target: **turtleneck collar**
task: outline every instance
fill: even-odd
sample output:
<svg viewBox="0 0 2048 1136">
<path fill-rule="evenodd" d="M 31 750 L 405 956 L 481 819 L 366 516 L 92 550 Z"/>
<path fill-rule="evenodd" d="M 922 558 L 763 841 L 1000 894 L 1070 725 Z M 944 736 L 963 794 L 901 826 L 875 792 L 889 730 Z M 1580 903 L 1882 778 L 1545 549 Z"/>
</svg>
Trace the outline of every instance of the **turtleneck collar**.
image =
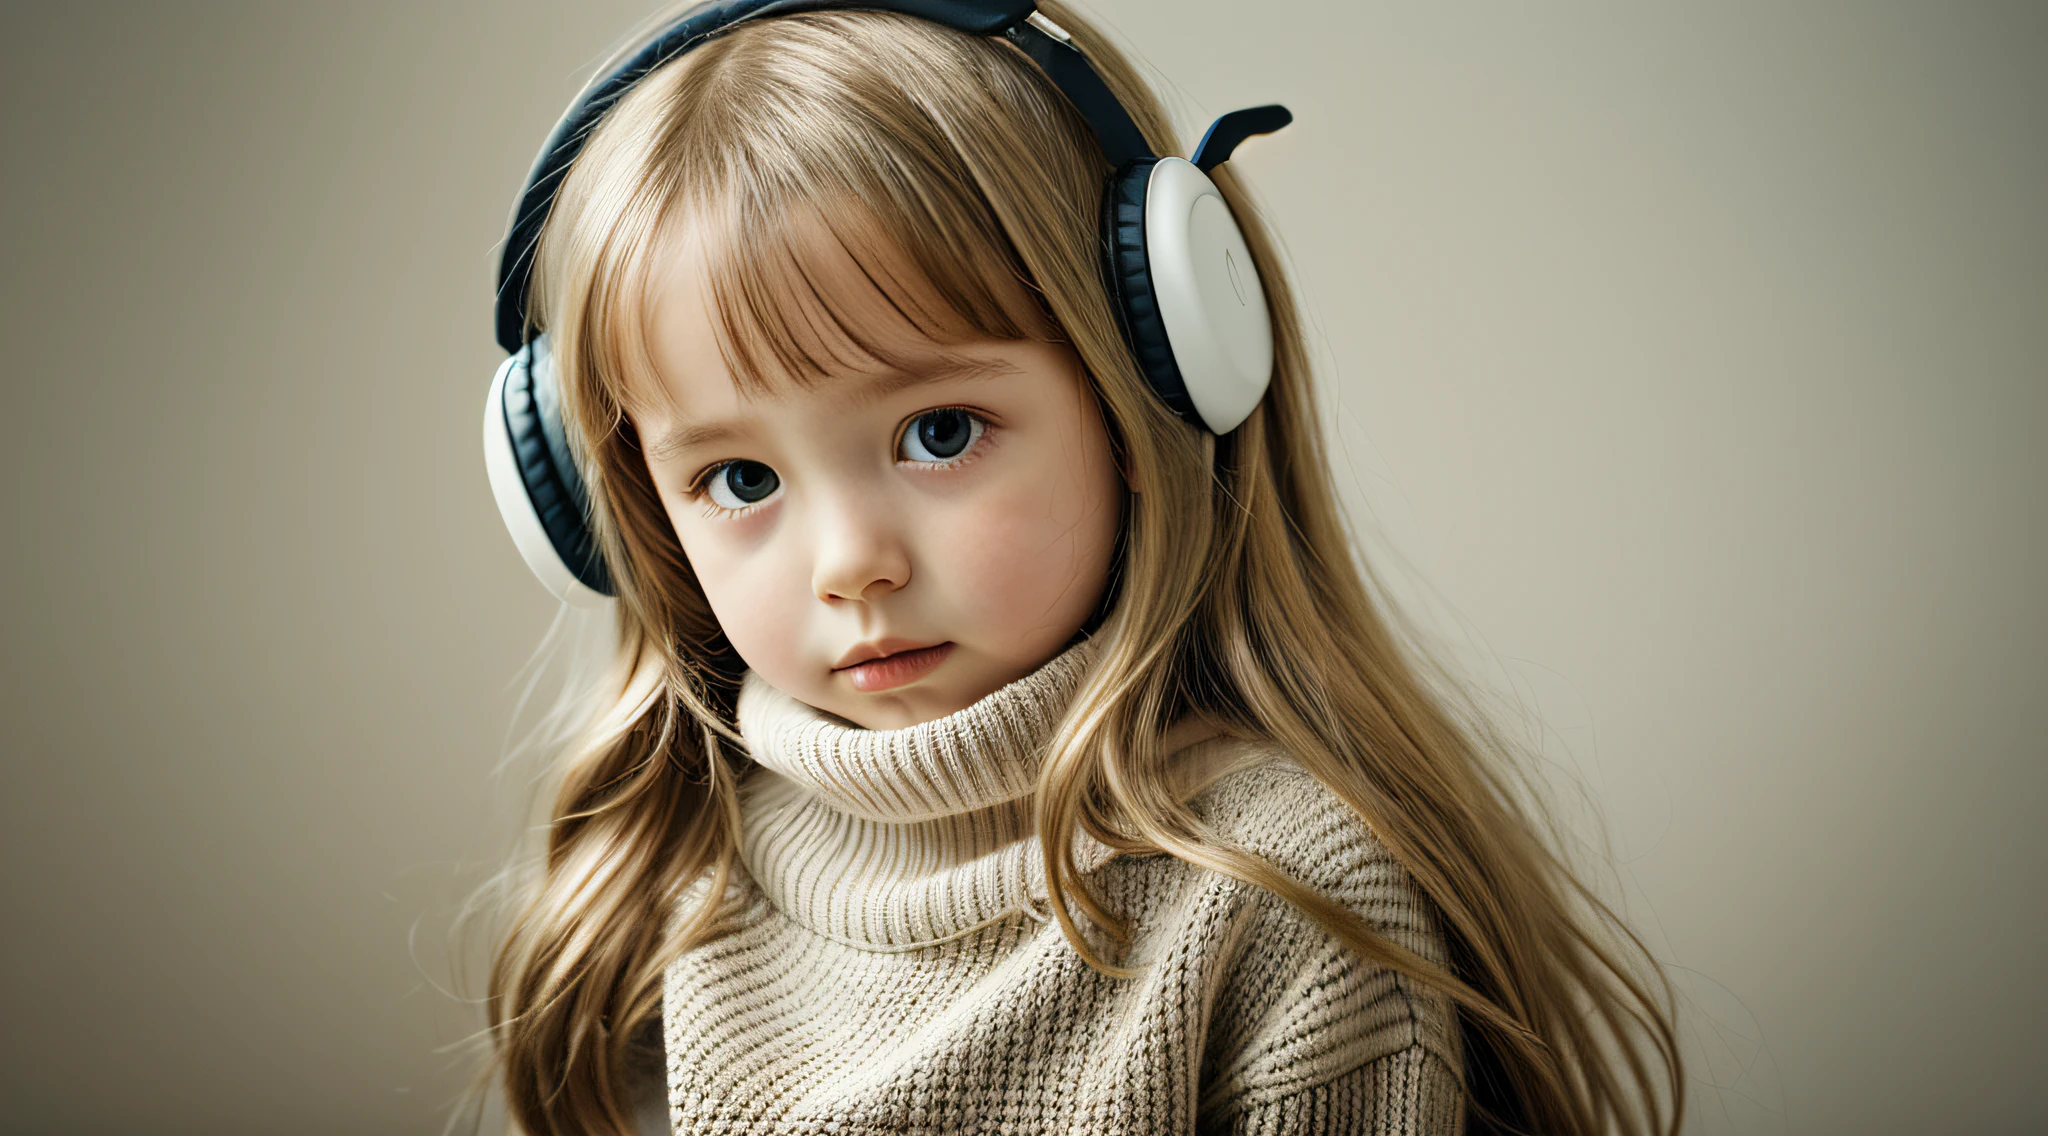
<svg viewBox="0 0 2048 1136">
<path fill-rule="evenodd" d="M 846 813 L 878 822 L 913 822 L 980 810 L 1029 796 L 1035 788 L 1041 754 L 1087 670 L 1092 655 L 1086 641 L 1068 648 L 1036 670 L 952 714 L 913 726 L 890 730 L 865 730 L 792 698 L 748 671 L 736 707 L 739 729 L 755 761 Z"/>
<path fill-rule="evenodd" d="M 862 729 L 790 697 L 749 672 L 742 685 L 737 716 L 739 729 L 757 766 L 742 781 L 741 858 L 770 901 L 788 918 L 831 940 L 868 949 L 905 950 L 945 941 L 1021 912 L 1037 918 L 1044 891 L 1042 858 L 1032 824 L 1032 800 L 1043 752 L 1089 668 L 1094 652 L 1085 641 L 959 712 L 895 731 Z M 1084 871 L 1109 860 L 1109 850 L 1085 837 L 1077 851 Z"/>
</svg>

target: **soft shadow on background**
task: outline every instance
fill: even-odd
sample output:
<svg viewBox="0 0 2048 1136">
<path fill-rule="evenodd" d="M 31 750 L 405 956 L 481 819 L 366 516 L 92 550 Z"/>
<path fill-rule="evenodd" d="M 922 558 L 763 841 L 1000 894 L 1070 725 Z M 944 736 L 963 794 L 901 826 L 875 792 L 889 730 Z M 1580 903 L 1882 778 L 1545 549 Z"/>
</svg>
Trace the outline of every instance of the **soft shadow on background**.
<svg viewBox="0 0 2048 1136">
<path fill-rule="evenodd" d="M 1625 5 L 1481 6 L 1103 0 L 1093 8 L 1174 85 L 1184 129 L 1241 104 L 1285 100 L 1298 124 L 1244 149 L 1239 165 L 1285 239 L 1316 324 L 1342 479 L 1371 552 L 1469 670 L 1517 708 L 1516 728 L 1604 812 L 1622 899 L 1685 990 L 1699 1132 L 2043 1131 L 2048 753 L 2040 712 L 2048 643 L 2048 11 L 2032 5 L 1728 4 L 1649 12 Z M 6 389 L 0 820 L 7 860 L 0 1130 L 28 1133 L 434 1133 L 468 1069 L 449 1047 L 482 1019 L 446 993 L 449 912 L 511 846 L 526 803 L 519 778 L 495 778 L 525 661 L 555 614 L 500 530 L 483 474 L 477 420 L 496 353 L 488 330 L 494 244 L 533 150 L 592 62 L 648 5 L 644 3 L 79 5 L 0 8 L 0 200 Z"/>
</svg>

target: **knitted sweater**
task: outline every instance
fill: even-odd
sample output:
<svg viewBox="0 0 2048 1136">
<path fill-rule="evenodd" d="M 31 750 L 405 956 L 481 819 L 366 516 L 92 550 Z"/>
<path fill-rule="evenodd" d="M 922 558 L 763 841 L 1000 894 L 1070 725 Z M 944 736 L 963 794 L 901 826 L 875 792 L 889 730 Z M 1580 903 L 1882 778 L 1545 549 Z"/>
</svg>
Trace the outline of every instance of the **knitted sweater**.
<svg viewBox="0 0 2048 1136">
<path fill-rule="evenodd" d="M 1116 957 L 1136 975 L 1112 978 L 1088 967 L 1045 913 L 1043 871 L 1030 808 L 1039 757 L 1090 659 L 1083 644 L 959 713 L 903 730 L 865 731 L 800 703 L 749 675 L 739 701 L 739 727 L 757 764 L 742 779 L 742 863 L 735 930 L 682 955 L 665 973 L 662 1025 L 670 1123 L 677 1133 L 1246 1133 L 1459 1133 L 1464 1127 L 1455 1018 L 1446 999 L 1349 951 L 1311 919 L 1269 893 L 1165 855 L 1118 856 L 1086 837 L 1076 851 L 1092 891 L 1128 921 L 1129 945 Z M 1445 952 L 1429 901 L 1358 817 L 1306 773 L 1265 747 L 1212 738 L 1177 751 L 1193 807 L 1213 831 L 1355 910 L 1395 941 L 1441 962 Z"/>
</svg>

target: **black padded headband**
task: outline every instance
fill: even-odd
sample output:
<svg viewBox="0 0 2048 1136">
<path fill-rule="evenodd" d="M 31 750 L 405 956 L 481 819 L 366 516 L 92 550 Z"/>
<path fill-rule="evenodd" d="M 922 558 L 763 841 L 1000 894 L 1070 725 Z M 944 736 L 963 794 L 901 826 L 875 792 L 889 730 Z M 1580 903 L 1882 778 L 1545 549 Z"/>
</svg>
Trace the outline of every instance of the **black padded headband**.
<svg viewBox="0 0 2048 1136">
<path fill-rule="evenodd" d="M 1134 121 L 1081 53 L 1066 42 L 1025 21 L 1035 10 L 1034 0 L 729 0 L 697 10 L 658 34 L 611 73 L 592 83 L 559 121 L 538 156 L 516 208 L 501 257 L 496 310 L 496 337 L 502 349 L 514 354 L 526 344 L 529 327 L 527 308 L 534 249 L 559 187 L 597 122 L 645 76 L 720 32 L 753 18 L 826 10 L 858 10 L 891 12 L 918 17 L 975 36 L 1002 35 L 1031 58 L 1088 123 L 1109 161 L 1116 166 L 1154 156 Z"/>
</svg>

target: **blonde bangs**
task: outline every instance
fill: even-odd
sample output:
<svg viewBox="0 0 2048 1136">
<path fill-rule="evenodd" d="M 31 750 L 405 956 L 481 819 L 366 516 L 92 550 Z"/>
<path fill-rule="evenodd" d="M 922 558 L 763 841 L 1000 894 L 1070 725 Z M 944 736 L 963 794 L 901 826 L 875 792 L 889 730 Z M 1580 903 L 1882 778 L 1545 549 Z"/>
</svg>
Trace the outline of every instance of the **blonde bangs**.
<svg viewBox="0 0 2048 1136">
<path fill-rule="evenodd" d="M 807 386 L 844 371 L 901 370 L 930 361 L 942 348 L 978 338 L 1056 340 L 1063 337 L 984 192 L 939 123 L 900 82 L 876 82 L 872 57 L 851 64 L 864 48 L 847 40 L 921 33 L 957 50 L 959 43 L 921 21 L 862 13 L 852 18 L 821 13 L 744 25 L 713 40 L 638 88 L 614 110 L 605 139 L 640 160 L 582 163 L 630 184 L 591 188 L 592 196 L 625 199 L 591 267 L 592 288 L 581 334 L 591 375 L 612 407 L 643 406 L 658 379 L 648 340 L 660 267 L 686 243 L 696 246 L 722 356 L 736 381 L 753 390 L 788 382 Z M 900 55 L 902 48 L 876 43 L 871 51 Z"/>
<path fill-rule="evenodd" d="M 766 384 L 773 376 L 808 386 L 836 372 L 911 369 L 932 355 L 921 343 L 946 347 L 977 338 L 1052 339 L 1057 330 L 1033 295 L 1005 270 L 1005 249 L 991 249 L 962 258 L 918 256 L 926 248 L 903 229 L 905 221 L 885 198 L 879 210 L 867 204 L 873 197 L 848 194 L 831 198 L 778 202 L 729 198 L 714 229 L 696 212 L 699 234 L 710 242 L 708 294 L 714 297 L 716 326 L 728 368 L 743 384 Z"/>
</svg>

